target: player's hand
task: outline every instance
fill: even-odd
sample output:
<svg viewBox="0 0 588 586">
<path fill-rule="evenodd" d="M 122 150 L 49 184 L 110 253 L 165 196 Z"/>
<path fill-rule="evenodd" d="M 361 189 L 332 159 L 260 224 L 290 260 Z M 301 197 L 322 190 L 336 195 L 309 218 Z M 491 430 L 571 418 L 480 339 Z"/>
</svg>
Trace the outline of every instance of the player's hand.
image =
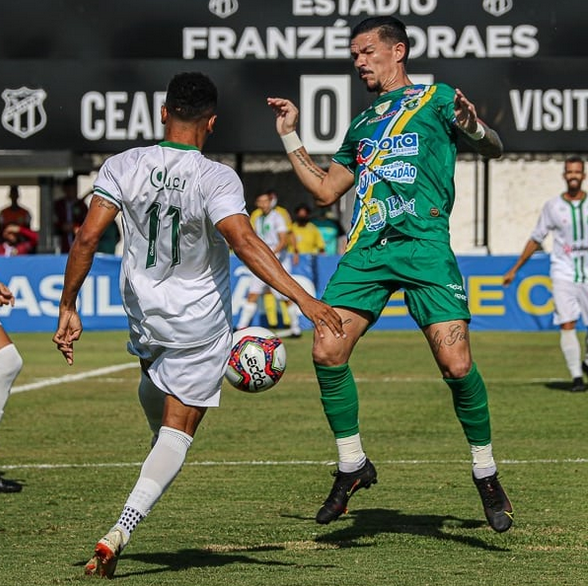
<svg viewBox="0 0 588 586">
<path fill-rule="evenodd" d="M 276 116 L 276 129 L 278 134 L 282 136 L 296 130 L 299 114 L 298 108 L 289 100 L 283 98 L 273 97 L 275 98 L 267 97 L 267 103 L 273 110 Z"/>
<path fill-rule="evenodd" d="M 327 329 L 331 331 L 336 338 L 347 337 L 342 324 L 341 318 L 337 312 L 330 306 L 310 296 L 304 302 L 298 303 L 302 312 L 309 320 L 313 322 L 317 334 L 320 338 L 324 338 Z"/>
<path fill-rule="evenodd" d="M 455 89 L 454 110 L 457 126 L 466 133 L 472 133 L 476 132 L 478 120 L 475 106 L 468 100 L 460 89 Z"/>
<path fill-rule="evenodd" d="M 514 268 L 505 273 L 505 274 L 503 278 L 503 285 L 506 286 L 510 285 L 514 280 L 516 276 L 516 271 Z"/>
<path fill-rule="evenodd" d="M 0 305 L 9 305 L 14 306 L 15 302 L 14 296 L 8 287 L 2 283 L 0 283 Z"/>
<path fill-rule="evenodd" d="M 53 342 L 57 345 L 57 349 L 61 352 L 69 365 L 72 365 L 74 361 L 74 352 L 73 343 L 80 339 L 83 330 L 81 320 L 77 310 L 60 310 L 58 327 L 52 339 Z"/>
</svg>

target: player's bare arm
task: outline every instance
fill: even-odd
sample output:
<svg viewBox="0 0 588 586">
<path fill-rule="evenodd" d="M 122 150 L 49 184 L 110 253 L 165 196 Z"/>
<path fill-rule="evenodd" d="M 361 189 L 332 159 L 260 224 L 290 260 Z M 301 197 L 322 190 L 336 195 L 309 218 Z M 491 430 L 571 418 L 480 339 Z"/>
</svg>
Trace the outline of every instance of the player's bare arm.
<svg viewBox="0 0 588 586">
<path fill-rule="evenodd" d="M 497 158 L 501 156 L 503 152 L 503 145 L 497 133 L 485 123 L 478 118 L 474 104 L 468 100 L 460 89 L 456 89 L 455 99 L 454 103 L 457 128 L 462 131 L 467 142 L 480 154 L 488 158 Z"/>
<path fill-rule="evenodd" d="M 316 204 L 320 206 L 330 206 L 346 193 L 353 186 L 354 180 L 353 174 L 343 166 L 332 163 L 327 172 L 314 162 L 300 141 L 296 132 L 299 114 L 298 108 L 289 100 L 282 98 L 275 97 L 267 99 L 267 103 L 273 110 L 276 116 L 276 131 L 283 141 L 286 148 L 287 154 L 293 169 L 303 186 L 312 194 Z"/>
<path fill-rule="evenodd" d="M 503 278 L 503 285 L 507 286 L 512 283 L 515 278 L 518 271 L 527 261 L 534 253 L 540 249 L 540 244 L 534 240 L 530 239 L 526 244 L 524 249 L 514 266 L 506 273 Z"/>
<path fill-rule="evenodd" d="M 77 295 L 90 269 L 100 238 L 108 225 L 112 222 L 119 211 L 117 207 L 107 200 L 95 194 L 91 202 L 87 217 L 77 233 L 68 256 L 64 279 L 64 283 L 59 308 L 58 327 L 53 337 L 53 341 L 66 360 L 69 365 L 73 364 L 73 343 L 81 337 L 83 328 L 76 306 Z"/>
<path fill-rule="evenodd" d="M 252 228 L 248 218 L 242 214 L 235 214 L 220 221 L 216 226 L 235 253 L 248 267 L 253 273 L 272 287 L 295 302 L 306 317 L 314 323 L 318 336 L 323 337 L 327 328 L 337 337 L 344 337 L 343 325 L 337 312 L 331 307 L 309 295 L 284 269 L 272 251 L 257 235 Z"/>
</svg>

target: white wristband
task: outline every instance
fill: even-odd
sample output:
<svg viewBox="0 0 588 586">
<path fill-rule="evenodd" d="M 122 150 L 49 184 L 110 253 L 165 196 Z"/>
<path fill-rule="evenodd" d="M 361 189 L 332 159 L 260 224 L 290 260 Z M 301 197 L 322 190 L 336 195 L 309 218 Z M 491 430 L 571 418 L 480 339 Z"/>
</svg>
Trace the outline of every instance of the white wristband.
<svg viewBox="0 0 588 586">
<path fill-rule="evenodd" d="M 298 135 L 296 131 L 293 131 L 289 133 L 281 136 L 281 139 L 283 143 L 285 150 L 287 154 L 291 153 L 304 146 Z"/>
<path fill-rule="evenodd" d="M 471 139 L 475 141 L 478 141 L 483 139 L 486 134 L 486 132 L 484 127 L 478 120 L 477 122 L 477 126 L 476 130 L 472 133 L 466 132 L 464 129 L 464 133 Z"/>
</svg>

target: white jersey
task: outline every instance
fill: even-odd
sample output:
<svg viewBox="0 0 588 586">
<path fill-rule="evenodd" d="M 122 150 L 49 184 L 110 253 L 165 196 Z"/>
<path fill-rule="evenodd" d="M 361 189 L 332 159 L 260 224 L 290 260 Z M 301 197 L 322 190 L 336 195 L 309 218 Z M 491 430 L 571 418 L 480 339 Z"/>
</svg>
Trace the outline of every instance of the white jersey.
<svg viewBox="0 0 588 586">
<path fill-rule="evenodd" d="M 254 229 L 257 234 L 267 245 L 273 252 L 277 247 L 280 241 L 280 233 L 288 233 L 288 228 L 284 219 L 280 213 L 273 209 L 267 215 L 259 214 L 254 221 Z M 287 245 L 276 255 L 278 259 L 283 262 L 287 255 Z"/>
<path fill-rule="evenodd" d="M 568 201 L 560 195 L 547 201 L 544 205 L 536 226 L 531 235 L 531 239 L 541 244 L 549 232 L 553 232 L 553 248 L 550 257 L 550 275 L 553 280 L 564 280 L 579 283 L 588 282 L 588 199 L 577 201 Z"/>
<path fill-rule="evenodd" d="M 188 347 L 205 343 L 232 327 L 229 254 L 227 245 L 215 226 L 220 220 L 235 214 L 247 215 L 241 181 L 230 167 L 207 159 L 197 148 L 163 141 L 160 145 L 131 149 L 107 159 L 100 170 L 94 186 L 94 193 L 112 202 L 122 210 L 124 241 L 120 280 L 123 305 L 128 315 L 131 337 L 143 345 L 161 345 L 173 348 Z"/>
</svg>

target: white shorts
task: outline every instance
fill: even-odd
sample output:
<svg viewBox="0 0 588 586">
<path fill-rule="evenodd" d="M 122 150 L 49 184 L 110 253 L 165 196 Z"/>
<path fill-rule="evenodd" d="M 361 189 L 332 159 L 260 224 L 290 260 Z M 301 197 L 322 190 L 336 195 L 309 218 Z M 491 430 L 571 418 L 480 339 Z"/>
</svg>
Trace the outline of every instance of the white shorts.
<svg viewBox="0 0 588 586">
<path fill-rule="evenodd" d="M 568 281 L 552 279 L 552 291 L 555 308 L 553 323 L 558 326 L 565 323 L 578 321 L 581 317 L 585 325 L 588 325 L 588 283 L 573 283 Z"/>
<path fill-rule="evenodd" d="M 232 334 L 231 330 L 225 330 L 217 339 L 202 346 L 186 348 L 168 348 L 160 346 L 142 346 L 128 342 L 128 352 L 152 363 L 148 369 L 148 373 L 153 383 L 160 389 L 166 393 L 174 396 L 186 405 L 201 407 L 219 407 L 221 388 L 232 344 Z"/>
<path fill-rule="evenodd" d="M 286 301 L 288 298 L 276 290 L 272 288 L 252 273 L 251 275 L 248 292 L 259 295 L 269 292 L 271 292 L 278 301 Z M 281 263 L 287 273 L 291 275 L 292 265 L 290 255 Z"/>
</svg>

